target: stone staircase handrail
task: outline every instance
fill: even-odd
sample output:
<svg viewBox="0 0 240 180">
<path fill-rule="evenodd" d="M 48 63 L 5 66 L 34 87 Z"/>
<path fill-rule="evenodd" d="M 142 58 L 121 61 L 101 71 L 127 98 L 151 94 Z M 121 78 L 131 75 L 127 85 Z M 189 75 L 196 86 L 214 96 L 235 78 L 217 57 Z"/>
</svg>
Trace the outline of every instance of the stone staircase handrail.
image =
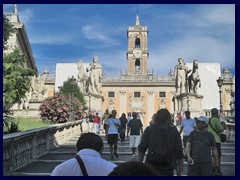
<svg viewBox="0 0 240 180">
<path fill-rule="evenodd" d="M 3 175 L 11 175 L 12 172 L 29 164 L 39 157 L 45 154 L 50 150 L 55 148 L 69 140 L 73 137 L 80 134 L 80 121 L 73 122 L 69 122 L 60 124 L 56 124 L 30 130 L 3 135 Z"/>
</svg>

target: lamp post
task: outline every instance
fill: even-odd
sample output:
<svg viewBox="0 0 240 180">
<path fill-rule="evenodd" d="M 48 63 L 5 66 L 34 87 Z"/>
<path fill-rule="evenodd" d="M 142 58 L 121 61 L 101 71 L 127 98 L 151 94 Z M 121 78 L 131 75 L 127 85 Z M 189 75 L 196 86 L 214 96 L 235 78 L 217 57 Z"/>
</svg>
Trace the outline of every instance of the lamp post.
<svg viewBox="0 0 240 180">
<path fill-rule="evenodd" d="M 91 95 L 93 95 L 89 92 L 88 94 L 89 98 L 89 114 L 91 110 Z"/>
<path fill-rule="evenodd" d="M 187 92 L 187 111 L 189 111 L 190 102 L 189 98 L 189 94 Z"/>
<path fill-rule="evenodd" d="M 71 85 L 71 99 L 70 114 L 69 121 L 75 121 L 75 116 L 73 112 L 73 106 L 72 108 L 73 104 L 73 92 L 74 88 L 73 87 L 76 83 L 76 77 L 75 79 L 73 75 L 69 80 Z"/>
<path fill-rule="evenodd" d="M 221 93 L 222 93 L 222 89 L 221 89 L 223 82 L 223 80 L 220 76 L 217 80 L 217 83 L 219 88 L 220 102 L 220 114 L 224 113 L 223 112 L 222 98 Z"/>
</svg>

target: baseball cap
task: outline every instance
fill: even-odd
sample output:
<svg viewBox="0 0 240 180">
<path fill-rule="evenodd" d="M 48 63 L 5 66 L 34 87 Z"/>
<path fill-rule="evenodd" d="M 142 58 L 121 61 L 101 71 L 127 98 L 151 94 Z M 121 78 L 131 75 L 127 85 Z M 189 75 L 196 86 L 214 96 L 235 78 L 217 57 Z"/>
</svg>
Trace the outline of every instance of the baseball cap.
<svg viewBox="0 0 240 180">
<path fill-rule="evenodd" d="M 208 118 L 204 116 L 199 116 L 201 117 L 195 117 L 194 119 L 198 121 L 203 121 L 206 125 L 208 122 Z"/>
</svg>

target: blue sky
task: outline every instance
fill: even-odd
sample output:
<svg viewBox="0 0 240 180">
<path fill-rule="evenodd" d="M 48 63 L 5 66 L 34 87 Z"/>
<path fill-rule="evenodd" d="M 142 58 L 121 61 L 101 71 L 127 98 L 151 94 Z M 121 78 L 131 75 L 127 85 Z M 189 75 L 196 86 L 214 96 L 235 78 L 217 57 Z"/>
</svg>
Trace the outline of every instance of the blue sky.
<svg viewBox="0 0 240 180">
<path fill-rule="evenodd" d="M 25 25 L 30 43 L 35 57 L 39 73 L 45 68 L 49 69 L 51 73 L 55 73 L 56 63 L 75 63 L 81 59 L 86 63 L 92 63 L 92 59 L 94 55 L 99 56 L 100 62 L 106 75 L 119 75 L 121 70 L 127 69 L 127 61 L 126 57 L 127 45 L 127 28 L 136 24 L 137 4 L 50 4 L 18 4 L 18 10 L 20 19 Z M 194 59 L 198 59 L 200 63 L 220 63 L 222 68 L 227 67 L 235 74 L 235 4 L 177 4 L 138 4 L 138 12 L 140 19 L 140 25 L 148 27 L 149 32 L 148 37 L 149 58 L 148 65 L 148 69 L 153 69 L 155 75 L 167 75 L 171 69 L 178 63 L 177 58 L 183 57 L 186 63 L 192 63 Z M 5 5 L 3 7 L 3 12 L 8 13 L 13 11 L 13 5 Z"/>
</svg>

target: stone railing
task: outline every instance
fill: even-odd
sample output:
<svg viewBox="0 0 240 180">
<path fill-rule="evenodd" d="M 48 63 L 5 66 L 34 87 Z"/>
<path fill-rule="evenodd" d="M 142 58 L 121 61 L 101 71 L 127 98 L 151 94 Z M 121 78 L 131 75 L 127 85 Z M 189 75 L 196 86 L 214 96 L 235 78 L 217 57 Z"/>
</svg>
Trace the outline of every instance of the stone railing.
<svg viewBox="0 0 240 180">
<path fill-rule="evenodd" d="M 235 124 L 233 123 L 226 123 L 226 131 L 227 141 L 235 142 Z"/>
<path fill-rule="evenodd" d="M 80 136 L 80 120 L 75 122 L 68 122 L 68 123 L 52 125 L 44 127 L 26 131 L 9 134 L 3 136 L 3 175 L 8 176 L 6 175 L 11 175 L 12 172 L 29 164 L 33 162 L 37 158 L 47 153 L 48 151 L 58 147 L 58 146 L 75 136 L 78 135 Z"/>
</svg>

